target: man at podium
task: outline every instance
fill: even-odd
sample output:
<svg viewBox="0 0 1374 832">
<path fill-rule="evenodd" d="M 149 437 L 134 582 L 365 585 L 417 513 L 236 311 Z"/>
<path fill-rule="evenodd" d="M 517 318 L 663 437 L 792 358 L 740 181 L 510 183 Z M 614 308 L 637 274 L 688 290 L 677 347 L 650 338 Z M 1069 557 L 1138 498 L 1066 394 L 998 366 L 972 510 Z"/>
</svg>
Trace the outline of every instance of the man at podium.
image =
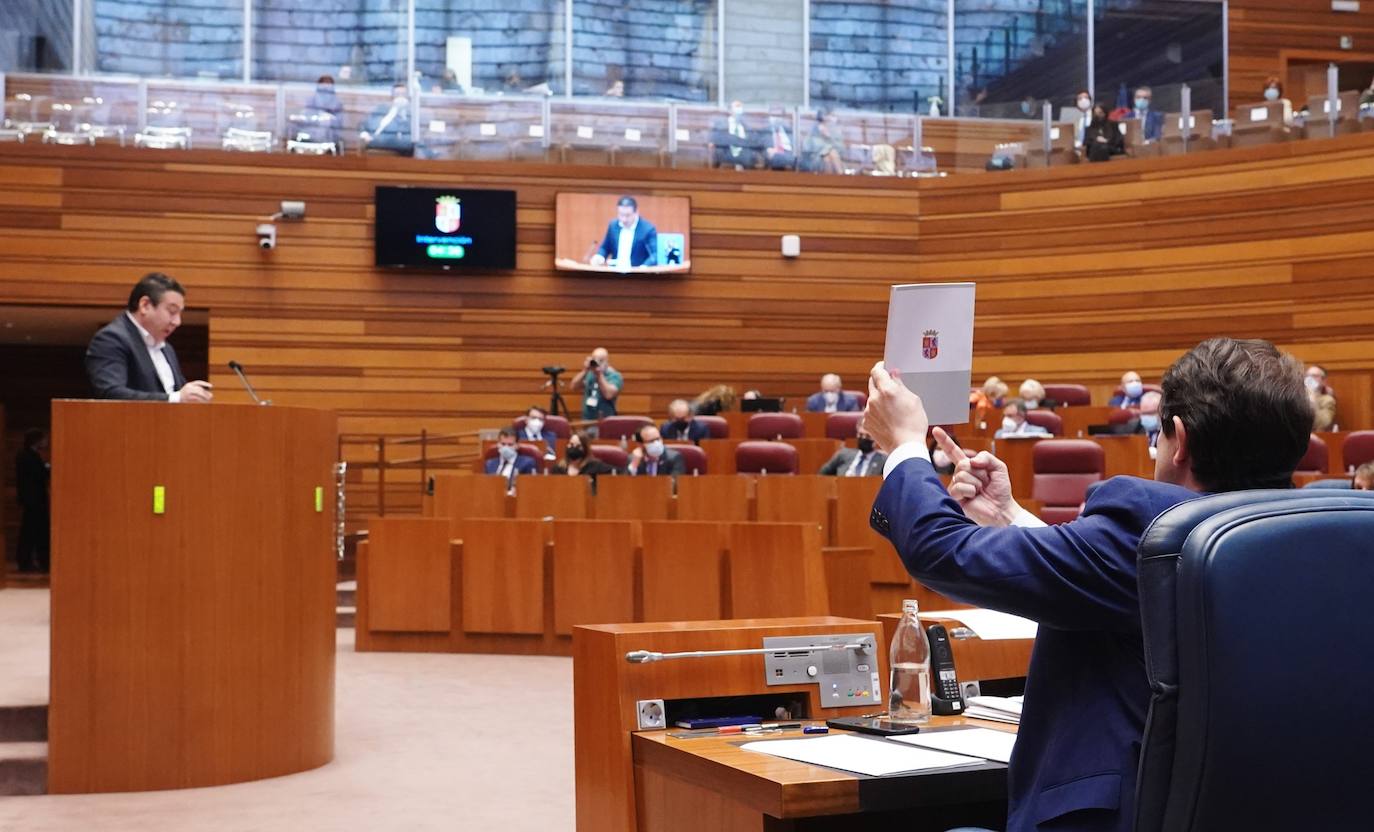
<svg viewBox="0 0 1374 832">
<path fill-rule="evenodd" d="M 85 358 L 86 370 L 95 394 L 100 398 L 181 402 L 208 402 L 212 399 L 211 385 L 203 380 L 187 382 L 181 370 L 174 350 L 166 340 L 180 325 L 185 302 L 185 289 L 174 279 L 162 273 L 150 273 L 142 278 L 132 290 L 125 312 L 100 330 L 89 343 Z"/>
</svg>

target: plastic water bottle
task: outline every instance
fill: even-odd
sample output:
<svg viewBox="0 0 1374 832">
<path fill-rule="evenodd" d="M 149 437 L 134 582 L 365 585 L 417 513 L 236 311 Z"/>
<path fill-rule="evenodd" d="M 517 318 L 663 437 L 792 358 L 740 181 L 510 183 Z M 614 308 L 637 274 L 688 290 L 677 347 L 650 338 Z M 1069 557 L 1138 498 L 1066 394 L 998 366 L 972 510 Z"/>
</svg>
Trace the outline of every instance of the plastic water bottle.
<svg viewBox="0 0 1374 832">
<path fill-rule="evenodd" d="M 903 615 L 893 637 L 890 650 L 890 666 L 891 672 L 888 717 L 893 722 L 906 724 L 925 723 L 931 715 L 931 691 L 930 646 L 925 632 L 918 618 L 918 603 L 914 600 L 904 600 Z"/>
</svg>

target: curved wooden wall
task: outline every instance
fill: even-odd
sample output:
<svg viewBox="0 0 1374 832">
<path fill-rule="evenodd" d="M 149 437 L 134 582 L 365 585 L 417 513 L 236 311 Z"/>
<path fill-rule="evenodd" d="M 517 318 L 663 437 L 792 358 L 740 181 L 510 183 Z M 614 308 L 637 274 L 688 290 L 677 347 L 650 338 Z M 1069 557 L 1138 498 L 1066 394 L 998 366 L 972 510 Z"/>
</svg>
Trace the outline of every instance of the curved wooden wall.
<svg viewBox="0 0 1374 832">
<path fill-rule="evenodd" d="M 337 409 L 342 432 L 405 435 L 493 426 L 546 395 L 539 367 L 553 362 L 575 367 L 591 347 L 605 344 L 627 379 L 621 412 L 660 414 L 669 399 L 725 382 L 797 398 L 814 390 L 821 372 L 835 370 L 856 387 L 881 350 L 889 283 L 975 279 L 978 289 L 975 375 L 1087 382 L 1101 399 L 1128 367 L 1153 378 L 1184 349 L 1213 334 L 1266 337 L 1330 368 L 1340 396 L 1342 429 L 1371 425 L 1374 287 L 1368 254 L 1374 242 L 1374 133 L 1333 139 L 1157 159 L 920 181 L 780 174 L 468 163 L 442 164 L 378 158 L 331 159 L 9 145 L 0 150 L 0 303 L 121 305 L 134 278 L 156 267 L 186 282 L 192 306 L 210 309 L 210 371 L 223 401 L 247 400 L 224 365 L 231 357 L 246 365 L 263 394 L 282 404 Z M 452 276 L 379 271 L 371 265 L 371 193 L 375 183 L 403 183 L 513 187 L 519 191 L 519 266 L 513 273 Z M 571 189 L 688 195 L 693 202 L 694 274 L 684 278 L 593 277 L 552 271 L 555 193 Z M 281 225 L 278 250 L 260 252 L 253 228 L 286 197 L 308 201 L 307 221 Z M 794 261 L 778 255 L 780 234 L 801 234 L 803 255 Z"/>
</svg>

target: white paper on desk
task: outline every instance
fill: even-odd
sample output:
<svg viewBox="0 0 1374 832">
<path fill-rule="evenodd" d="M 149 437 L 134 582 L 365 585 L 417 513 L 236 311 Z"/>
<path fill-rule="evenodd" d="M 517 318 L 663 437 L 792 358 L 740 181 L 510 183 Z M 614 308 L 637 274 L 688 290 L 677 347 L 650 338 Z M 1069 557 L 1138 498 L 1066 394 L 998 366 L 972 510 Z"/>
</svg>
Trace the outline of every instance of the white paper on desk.
<svg viewBox="0 0 1374 832">
<path fill-rule="evenodd" d="M 1015 725 L 1019 725 L 1019 715 L 1010 714 L 992 709 L 968 704 L 964 713 L 964 718 L 978 719 Z"/>
<path fill-rule="evenodd" d="M 921 612 L 920 617 L 927 620 L 940 619 L 952 619 L 960 622 L 983 640 L 1032 639 L 1036 637 L 1038 626 L 1034 621 L 1006 613 L 985 609 L 962 609 L 956 610 Z"/>
<path fill-rule="evenodd" d="M 740 745 L 742 749 L 821 766 L 872 776 L 881 776 L 904 772 L 970 765 L 979 762 L 969 757 L 896 744 L 879 739 L 865 739 L 846 734 L 837 734 L 818 738 L 754 741 Z"/>
<path fill-rule="evenodd" d="M 931 425 L 962 425 L 968 422 L 974 312 L 974 283 L 894 285 L 891 289 L 884 356 L 885 367 L 899 369 L 904 384 L 921 397 Z"/>
<path fill-rule="evenodd" d="M 983 728 L 964 729 L 924 732 L 920 734 L 890 737 L 895 741 L 932 749 L 1008 763 L 1016 740 L 1016 733 Z"/>
</svg>

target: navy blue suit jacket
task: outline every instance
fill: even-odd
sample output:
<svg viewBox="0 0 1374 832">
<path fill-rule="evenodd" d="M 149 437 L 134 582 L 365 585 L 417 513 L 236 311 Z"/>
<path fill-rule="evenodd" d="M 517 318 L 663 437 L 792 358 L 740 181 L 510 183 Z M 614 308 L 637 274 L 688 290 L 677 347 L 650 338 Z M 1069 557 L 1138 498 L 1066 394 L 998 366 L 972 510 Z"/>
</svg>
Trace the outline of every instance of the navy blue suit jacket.
<svg viewBox="0 0 1374 832">
<path fill-rule="evenodd" d="M 91 385 L 97 397 L 107 399 L 167 401 L 169 397 L 164 388 L 137 328 L 125 313 L 121 313 L 117 318 L 97 332 L 89 344 L 85 357 L 85 365 Z M 164 344 L 163 353 L 172 371 L 175 389 L 179 390 L 187 383 L 171 344 Z"/>
<path fill-rule="evenodd" d="M 543 430 L 537 439 L 530 438 L 527 434 L 526 428 L 523 426 L 517 430 L 517 440 L 521 442 L 530 442 L 539 441 L 543 442 L 547 450 L 551 452 L 555 449 L 557 438 L 553 430 L 547 429 Z"/>
<path fill-rule="evenodd" d="M 930 462 L 917 459 L 902 462 L 886 479 L 874 504 L 870 524 L 893 543 L 909 572 L 926 586 L 957 600 L 1030 618 L 1040 623 L 1028 675 L 1023 713 L 1009 773 L 1009 832 L 1050 829 L 1083 832 L 1129 832 L 1133 823 L 1137 762 L 1150 693 L 1145 669 L 1137 586 L 1136 548 L 1147 526 L 1165 509 L 1200 495 L 1181 487 L 1130 477 L 1114 477 L 1091 491 L 1080 516 L 1071 523 L 1041 528 L 982 528 L 967 518 L 947 493 Z"/>
<path fill-rule="evenodd" d="M 536 462 L 528 456 L 518 455 L 515 461 L 515 471 L 516 475 L 521 475 L 534 474 L 536 471 Z M 496 474 L 500 469 L 501 461 L 499 456 L 495 456 L 485 461 L 485 474 Z"/>
<path fill-rule="evenodd" d="M 635 227 L 631 249 L 631 266 L 651 266 L 658 265 L 658 242 L 656 228 L 641 216 Z M 618 255 L 620 226 L 618 220 L 612 220 L 609 224 L 598 253 L 608 260 L 614 259 Z"/>
<path fill-rule="evenodd" d="M 665 440 L 688 441 L 698 445 L 701 440 L 710 438 L 710 431 L 707 425 L 694 419 L 689 419 L 685 437 L 673 425 L 673 421 L 666 421 L 661 424 L 660 431 Z"/>
<path fill-rule="evenodd" d="M 852 412 L 861 410 L 858 398 L 842 391 L 836 406 L 836 412 Z M 806 408 L 807 412 L 825 412 L 825 406 L 824 395 L 821 391 L 813 394 L 807 399 Z"/>
</svg>

